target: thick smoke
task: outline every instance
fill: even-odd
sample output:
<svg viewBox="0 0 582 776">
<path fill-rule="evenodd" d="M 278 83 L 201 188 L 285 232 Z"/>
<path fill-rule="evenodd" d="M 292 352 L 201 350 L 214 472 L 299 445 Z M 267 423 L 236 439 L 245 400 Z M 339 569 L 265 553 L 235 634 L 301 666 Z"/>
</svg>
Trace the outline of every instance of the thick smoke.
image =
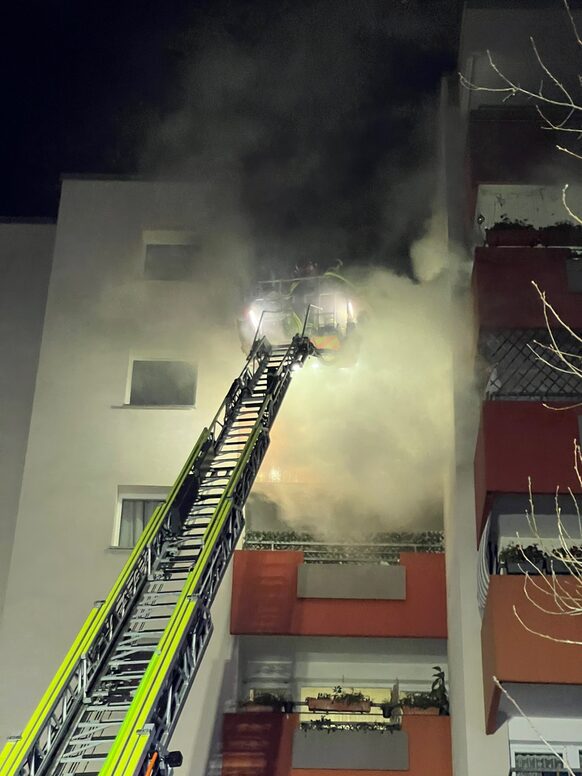
<svg viewBox="0 0 582 776">
<path fill-rule="evenodd" d="M 454 301 L 449 273 L 423 284 L 378 268 L 367 272 L 359 284 L 360 299 L 364 300 L 371 314 L 360 328 L 361 346 L 357 363 L 351 368 L 340 369 L 313 361 L 295 376 L 274 432 L 258 492 L 279 505 L 279 517 L 294 528 L 326 535 L 353 535 L 381 530 L 426 530 L 439 528 L 444 470 L 453 443 L 452 420 L 452 362 L 454 337 L 470 332 L 470 322 L 465 309 Z M 465 363 L 462 379 L 467 396 L 472 394 L 470 365 Z M 277 484 L 278 478 L 295 484 Z"/>
<path fill-rule="evenodd" d="M 408 271 L 407 247 L 421 233 L 433 190 L 437 90 L 442 69 L 453 66 L 457 4 L 451 1 L 386 3 L 381 0 L 302 1 L 237 5 L 221 1 L 174 44 L 185 58 L 180 106 L 160 124 L 143 155 L 144 169 L 168 176 L 193 177 L 236 195 L 240 214 L 246 219 L 253 244 L 254 265 L 259 275 L 279 274 L 299 259 L 314 258 L 322 265 L 341 259 L 348 264 L 384 263 L 401 272 Z"/>
<path fill-rule="evenodd" d="M 282 505 L 284 518 L 295 526 L 345 531 L 365 519 L 370 529 L 437 524 L 443 460 L 450 445 L 451 335 L 461 323 L 450 298 L 450 259 L 438 230 L 443 220 L 430 214 L 435 187 L 436 107 L 440 73 L 450 65 L 456 26 L 455 3 L 442 0 L 433 3 L 321 0 L 317 2 L 249 4 L 242 10 L 221 2 L 176 44 L 185 61 L 181 106 L 161 123 L 144 154 L 144 169 L 162 174 L 197 179 L 212 190 L 219 205 L 206 220 L 205 229 L 228 236 L 230 222 L 245 223 L 245 236 L 232 232 L 227 260 L 250 271 L 246 280 L 217 266 L 196 292 L 209 324 L 216 318 L 214 303 L 233 317 L 241 310 L 235 292 L 256 277 L 284 277 L 298 261 L 315 260 L 322 269 L 340 260 L 356 270 L 358 295 L 369 314 L 359 331 L 362 353 L 352 370 L 312 365 L 296 376 L 277 424 L 265 469 L 267 480 L 298 475 L 295 487 L 256 486 Z M 204 360 L 216 361 L 212 390 L 233 373 L 236 360 L 228 361 L 236 335 L 225 320 L 200 331 Z M 237 262 L 237 244 L 247 261 Z"/>
</svg>

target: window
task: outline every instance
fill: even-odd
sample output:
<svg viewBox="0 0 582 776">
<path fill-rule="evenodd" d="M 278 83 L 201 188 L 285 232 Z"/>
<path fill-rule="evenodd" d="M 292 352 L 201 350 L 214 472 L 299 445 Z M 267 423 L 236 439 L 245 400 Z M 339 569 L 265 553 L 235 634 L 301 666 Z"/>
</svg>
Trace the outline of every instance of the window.
<svg viewBox="0 0 582 776">
<path fill-rule="evenodd" d="M 159 505 L 164 503 L 164 499 L 158 498 L 145 499 L 137 498 L 122 498 L 116 538 L 115 546 L 128 549 L 133 548 L 152 514 Z"/>
<path fill-rule="evenodd" d="M 192 279 L 195 257 L 199 250 L 197 246 L 189 244 L 146 244 L 144 272 L 145 278 L 151 280 L 176 281 L 187 281 Z"/>
<path fill-rule="evenodd" d="M 150 360 L 135 360 L 132 367 L 131 384 L 129 403 L 136 406 L 195 406 L 197 376 L 195 366 L 191 363 L 180 361 Z"/>
</svg>

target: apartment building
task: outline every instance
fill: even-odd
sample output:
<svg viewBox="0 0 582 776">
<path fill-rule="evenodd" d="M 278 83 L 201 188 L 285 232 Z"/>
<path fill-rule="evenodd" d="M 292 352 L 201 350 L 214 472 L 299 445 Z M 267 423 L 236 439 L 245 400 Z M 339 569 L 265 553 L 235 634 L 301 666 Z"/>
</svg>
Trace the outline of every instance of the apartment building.
<svg viewBox="0 0 582 776">
<path fill-rule="evenodd" d="M 347 544 L 289 530 L 255 494 L 247 506 L 247 529 L 212 607 L 213 634 L 171 745 L 185 755 L 181 772 L 196 775 L 434 774 L 440 776 L 561 773 L 564 767 L 539 739 L 544 736 L 575 772 L 582 771 L 577 649 L 559 639 L 582 640 L 576 618 L 548 614 L 528 596 L 518 544 L 530 547 L 542 581 L 558 568 L 550 552 L 559 546 L 555 496 L 557 485 L 563 525 L 573 538 L 579 533 L 575 498 L 581 489 L 573 468 L 573 440 L 579 437 L 579 381 L 537 361 L 529 345 L 548 342 L 543 307 L 531 281 L 536 281 L 565 322 L 576 332 L 582 331 L 580 254 L 582 239 L 561 206 L 561 184 L 569 170 L 527 104 L 502 104 L 491 93 L 462 91 L 450 80 L 442 93 L 442 192 L 451 240 L 469 246 L 476 328 L 467 337 L 476 364 L 479 412 L 470 414 L 454 380 L 451 386 L 455 456 L 447 463 L 443 536 L 440 525 L 365 537 Z M 5 590 L 0 635 L 0 739 L 19 734 L 94 601 L 104 598 L 153 509 L 163 500 L 202 428 L 212 417 L 243 360 L 230 311 L 244 272 L 245 230 L 233 217 L 222 231 L 215 228 L 229 203 L 197 183 L 67 177 L 63 181 L 57 224 L 0 224 L 0 253 L 3 275 L 0 344 L 13 366 L 0 383 L 8 433 L 2 440 L 2 524 L 0 591 Z M 559 68 L 569 61 L 570 29 L 546 3 L 527 8 L 471 2 L 466 7 L 460 46 L 460 67 L 476 84 L 489 77 L 484 49 L 498 46 L 502 63 L 525 78 L 530 71 L 528 33 L 552 39 L 548 64 Z M 274 503 L 287 478 L 280 470 L 269 487 Z M 527 521 L 530 481 L 538 528 Z M 567 331 L 556 334 L 562 347 L 577 353 Z M 309 480 L 298 478 L 292 488 L 309 489 Z M 572 577 L 564 572 L 561 584 L 571 591 Z M 510 695 L 533 723 L 519 715 Z M 11 361 L 16 340 L 21 359 Z"/>
</svg>

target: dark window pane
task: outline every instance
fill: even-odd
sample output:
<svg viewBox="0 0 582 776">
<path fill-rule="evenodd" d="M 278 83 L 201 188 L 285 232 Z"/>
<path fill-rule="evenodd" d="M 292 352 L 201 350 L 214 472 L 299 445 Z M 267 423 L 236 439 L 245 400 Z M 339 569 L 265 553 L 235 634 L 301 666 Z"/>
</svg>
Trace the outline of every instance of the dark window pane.
<svg viewBox="0 0 582 776">
<path fill-rule="evenodd" d="M 156 280 L 172 280 L 177 281 L 190 280 L 192 277 L 194 257 L 197 248 L 192 245 L 175 245 L 151 244 L 146 246 L 146 251 L 144 273 L 145 279 Z"/>
<path fill-rule="evenodd" d="M 196 369 L 192 364 L 185 362 L 159 361 L 134 361 L 133 365 L 130 400 L 131 405 L 152 405 L 156 406 L 179 405 L 194 406 L 196 394 Z"/>
</svg>

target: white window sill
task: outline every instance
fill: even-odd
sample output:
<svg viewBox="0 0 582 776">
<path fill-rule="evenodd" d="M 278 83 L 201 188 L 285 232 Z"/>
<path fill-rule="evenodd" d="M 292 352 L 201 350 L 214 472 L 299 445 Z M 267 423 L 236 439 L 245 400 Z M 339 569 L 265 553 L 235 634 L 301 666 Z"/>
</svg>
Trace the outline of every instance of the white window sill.
<svg viewBox="0 0 582 776">
<path fill-rule="evenodd" d="M 121 405 L 111 405 L 112 409 L 148 410 L 193 410 L 197 408 L 193 405 L 145 405 L 123 404 Z"/>
<path fill-rule="evenodd" d="M 130 553 L 132 552 L 134 548 L 132 546 L 131 548 L 112 545 L 110 545 L 107 549 L 110 551 L 117 552 Z"/>
</svg>

